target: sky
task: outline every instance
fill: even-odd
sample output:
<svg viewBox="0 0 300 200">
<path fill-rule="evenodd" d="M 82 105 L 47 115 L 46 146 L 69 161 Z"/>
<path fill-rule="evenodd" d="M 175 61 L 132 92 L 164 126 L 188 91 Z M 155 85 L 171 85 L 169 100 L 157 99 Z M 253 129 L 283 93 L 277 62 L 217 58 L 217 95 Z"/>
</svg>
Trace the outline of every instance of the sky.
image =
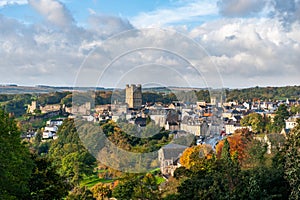
<svg viewBox="0 0 300 200">
<path fill-rule="evenodd" d="M 300 0 L 154 0 L 150 1 L 130 0 L 84 0 L 0 0 L 0 84 L 71 86 L 84 86 L 123 87 L 127 83 L 140 83 L 145 85 L 242 88 L 246 87 L 300 85 Z"/>
</svg>

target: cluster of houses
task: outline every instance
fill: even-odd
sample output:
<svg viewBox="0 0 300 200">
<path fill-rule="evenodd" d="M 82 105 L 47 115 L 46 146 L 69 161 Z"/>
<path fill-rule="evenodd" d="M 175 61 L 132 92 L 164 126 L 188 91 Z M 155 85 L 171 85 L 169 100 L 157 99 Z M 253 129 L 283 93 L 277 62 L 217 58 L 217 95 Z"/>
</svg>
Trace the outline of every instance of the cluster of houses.
<svg viewBox="0 0 300 200">
<path fill-rule="evenodd" d="M 54 140 L 58 138 L 58 135 L 56 134 L 58 130 L 58 127 L 62 125 L 63 121 L 63 119 L 55 119 L 47 121 L 46 125 L 43 130 L 42 139 L 45 140 L 50 139 L 54 139 Z"/>
<path fill-rule="evenodd" d="M 241 125 L 241 119 L 245 116 L 251 113 L 258 113 L 265 117 L 269 117 L 272 120 L 275 116 L 275 112 L 281 104 L 285 104 L 289 107 L 296 105 L 300 105 L 300 100 L 291 100 L 271 102 L 272 101 L 262 101 L 228 102 L 224 102 L 218 101 L 216 97 L 211 97 L 211 102 L 202 101 L 188 104 L 184 102 L 176 102 L 166 105 L 158 102 L 142 104 L 141 85 L 126 85 L 126 102 L 103 105 L 92 106 L 89 101 L 81 105 L 74 105 L 69 108 L 56 105 L 40 107 L 41 113 L 49 112 L 53 112 L 64 109 L 64 112 L 70 113 L 69 117 L 79 117 L 85 120 L 93 122 L 98 122 L 110 120 L 117 122 L 126 122 L 134 124 L 140 128 L 144 128 L 147 124 L 147 120 L 151 119 L 155 124 L 173 133 L 192 134 L 198 137 L 197 144 L 203 143 L 204 139 L 219 136 L 224 136 L 229 135 L 242 128 L 247 128 L 251 130 L 251 126 L 245 127 Z M 172 175 L 178 166 L 178 162 L 181 154 L 188 146 L 176 144 L 170 144 L 163 147 L 159 152 L 159 160 L 161 163 L 161 169 L 162 173 Z M 56 133 L 63 120 L 50 120 L 43 132 L 43 139 L 53 139 L 57 138 Z M 287 134 L 290 130 L 296 126 L 296 120 L 300 117 L 299 113 L 286 120 L 286 125 L 281 134 Z M 29 112 L 33 112 L 38 107 L 35 101 L 28 108 Z M 271 138 L 263 138 L 268 143 Z"/>
</svg>

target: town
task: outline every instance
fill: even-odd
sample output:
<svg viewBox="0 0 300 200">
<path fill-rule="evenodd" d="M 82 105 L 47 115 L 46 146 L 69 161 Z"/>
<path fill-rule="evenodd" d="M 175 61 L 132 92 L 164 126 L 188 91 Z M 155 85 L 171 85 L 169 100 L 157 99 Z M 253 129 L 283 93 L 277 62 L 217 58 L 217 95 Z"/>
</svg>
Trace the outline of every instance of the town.
<svg viewBox="0 0 300 200">
<path fill-rule="evenodd" d="M 67 90 L 63 91 L 23 94 L 0 94 L 1 106 L 10 116 L 15 118 L 21 131 L 21 138 L 27 145 L 31 151 L 36 153 L 40 159 L 53 160 L 63 167 L 63 174 L 58 175 L 64 177 L 68 169 L 71 173 L 69 183 L 86 191 L 91 191 L 96 196 L 121 198 L 125 195 L 132 195 L 123 191 L 122 187 L 138 184 L 145 179 L 140 179 L 140 174 L 147 174 L 148 179 L 158 183 L 152 183 L 151 187 L 158 187 L 158 190 L 148 192 L 152 199 L 159 199 L 168 195 L 173 184 L 178 186 L 178 191 L 186 186 L 180 186 L 180 182 L 187 178 L 197 178 L 192 173 L 200 173 L 199 168 L 206 168 L 211 164 L 224 168 L 229 167 L 234 169 L 231 162 L 237 162 L 242 171 L 259 168 L 270 169 L 265 163 L 273 162 L 276 156 L 284 156 L 286 142 L 295 136 L 300 117 L 300 103 L 298 87 L 278 88 L 272 88 L 273 93 L 270 95 L 270 88 L 253 88 L 237 90 L 224 90 L 177 88 L 142 88 L 141 84 L 127 84 L 123 89 L 107 90 L 103 89 L 97 90 Z M 81 152 L 84 159 L 81 162 L 89 172 L 79 177 L 80 173 L 76 169 L 76 154 Z M 278 90 L 292 91 L 292 95 L 287 92 L 283 98 L 277 99 L 271 95 Z M 227 164 L 223 159 L 226 147 L 231 155 Z M 271 98 L 258 98 L 257 94 L 252 98 L 243 98 L 250 97 L 252 93 L 259 93 L 262 97 L 267 95 Z M 133 173 L 138 175 L 127 177 L 127 173 Z M 78 181 L 85 186 L 77 186 Z M 218 172 L 213 170 L 213 177 Z M 121 181 L 125 176 L 128 181 Z M 120 150 L 115 151 L 113 146 Z"/>
<path fill-rule="evenodd" d="M 155 102 L 150 102 L 142 103 L 142 85 L 131 84 L 126 86 L 124 90 L 125 98 L 123 102 L 115 101 L 109 104 L 91 106 L 95 103 L 90 101 L 78 103 L 76 102 L 84 97 L 92 95 L 90 93 L 80 92 L 74 92 L 73 103 L 68 107 L 64 104 L 51 104 L 39 105 L 39 101 L 33 101 L 28 106 L 27 113 L 35 115 L 40 113 L 47 118 L 58 116 L 62 112 L 70 119 L 79 118 L 90 122 L 99 123 L 104 123 L 110 120 L 116 122 L 125 121 L 136 126 L 140 129 L 146 128 L 148 118 L 152 121 L 159 127 L 167 131 L 175 137 L 193 135 L 196 139 L 196 144 L 210 144 L 214 148 L 217 143 L 225 137 L 234 133 L 238 130 L 246 128 L 255 133 L 261 133 L 266 132 L 270 133 L 264 139 L 266 143 L 269 143 L 268 150 L 270 154 L 272 148 L 268 137 L 275 137 L 275 135 L 280 135 L 277 137 L 284 137 L 295 127 L 300 116 L 299 109 L 300 103 L 300 99 L 291 99 L 271 101 L 264 101 L 257 99 L 250 101 L 232 101 L 226 102 L 216 96 L 210 96 L 210 102 L 204 101 L 187 102 L 175 100 L 169 103 Z M 186 146 L 173 144 L 171 149 L 168 145 L 162 147 L 161 151 L 173 156 L 169 157 L 161 153 L 159 154 L 160 166 L 162 173 L 167 176 L 174 174 L 174 170 L 181 165 L 175 162 L 192 143 L 188 143 L 184 145 Z M 58 139 L 57 131 L 59 126 L 63 123 L 63 118 L 48 120 L 47 123 L 42 129 L 42 140 Z M 275 130 L 270 128 L 266 131 L 266 123 L 272 124 L 276 119 L 276 112 L 279 107 L 288 110 L 293 110 L 289 116 L 284 116 L 283 124 Z M 217 114 L 216 109 L 219 113 L 219 123 L 216 124 L 213 120 L 213 116 Z M 29 133 L 24 135 L 29 139 L 37 133 L 28 129 Z M 169 151 L 175 151 L 170 153 Z"/>
</svg>

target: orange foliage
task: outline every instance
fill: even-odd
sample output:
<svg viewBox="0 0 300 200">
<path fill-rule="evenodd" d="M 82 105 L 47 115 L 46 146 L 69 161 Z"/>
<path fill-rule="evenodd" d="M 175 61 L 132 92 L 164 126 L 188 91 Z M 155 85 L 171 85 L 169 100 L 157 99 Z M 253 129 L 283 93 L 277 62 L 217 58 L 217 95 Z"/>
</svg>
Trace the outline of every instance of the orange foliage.
<svg viewBox="0 0 300 200">
<path fill-rule="evenodd" d="M 252 141 L 252 137 L 251 132 L 248 131 L 248 129 L 240 129 L 242 130 L 237 130 L 234 134 L 228 137 L 227 138 L 228 141 L 230 146 L 230 152 L 231 156 L 232 156 L 237 153 L 238 157 L 238 159 L 240 163 L 244 161 L 247 155 L 246 154 L 247 145 Z M 224 140 L 221 140 L 216 146 L 217 159 L 221 157 L 222 149 L 224 145 Z"/>
</svg>

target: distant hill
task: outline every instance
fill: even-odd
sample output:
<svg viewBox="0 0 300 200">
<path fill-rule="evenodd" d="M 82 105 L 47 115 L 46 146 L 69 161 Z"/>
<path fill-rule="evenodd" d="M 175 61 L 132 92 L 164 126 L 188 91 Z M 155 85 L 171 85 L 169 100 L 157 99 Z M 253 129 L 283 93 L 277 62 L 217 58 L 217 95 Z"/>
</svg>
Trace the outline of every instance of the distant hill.
<svg viewBox="0 0 300 200">
<path fill-rule="evenodd" d="M 23 94 L 42 93 L 58 92 L 69 91 L 74 91 L 72 90 L 83 91 L 93 90 L 102 91 L 109 91 L 113 89 L 106 89 L 102 87 L 96 87 L 98 88 L 92 87 L 74 87 L 76 88 L 70 87 L 58 87 L 42 85 L 32 86 L 27 86 L 9 85 L 0 85 L 0 94 Z"/>
</svg>

